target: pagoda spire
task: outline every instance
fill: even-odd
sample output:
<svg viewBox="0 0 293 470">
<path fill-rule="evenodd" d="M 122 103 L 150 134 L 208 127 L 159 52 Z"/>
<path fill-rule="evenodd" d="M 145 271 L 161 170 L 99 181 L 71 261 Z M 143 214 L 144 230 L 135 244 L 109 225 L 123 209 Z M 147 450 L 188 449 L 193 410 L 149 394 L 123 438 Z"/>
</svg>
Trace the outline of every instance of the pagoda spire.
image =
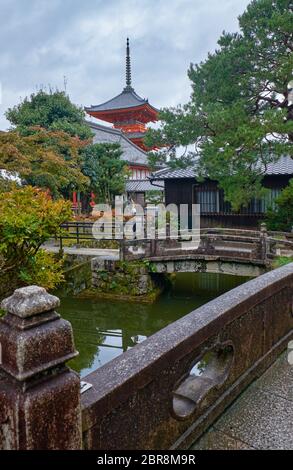
<svg viewBox="0 0 293 470">
<path fill-rule="evenodd" d="M 147 99 L 141 98 L 135 91 L 132 85 L 131 74 L 130 42 L 128 36 L 126 39 L 126 68 L 125 85 L 122 90 L 122 92 L 113 98 L 103 103 L 93 106 L 84 108 L 89 115 L 112 124 L 115 129 L 119 129 L 124 134 L 136 145 L 145 150 L 146 148 L 143 142 L 144 136 L 147 130 L 146 125 L 150 122 L 154 122 L 158 120 L 158 116 L 159 110 L 155 108 L 149 103 Z"/>
<path fill-rule="evenodd" d="M 126 53 L 126 85 L 125 90 L 128 91 L 133 89 L 131 85 L 131 64 L 130 53 L 129 38 L 127 38 Z"/>
</svg>

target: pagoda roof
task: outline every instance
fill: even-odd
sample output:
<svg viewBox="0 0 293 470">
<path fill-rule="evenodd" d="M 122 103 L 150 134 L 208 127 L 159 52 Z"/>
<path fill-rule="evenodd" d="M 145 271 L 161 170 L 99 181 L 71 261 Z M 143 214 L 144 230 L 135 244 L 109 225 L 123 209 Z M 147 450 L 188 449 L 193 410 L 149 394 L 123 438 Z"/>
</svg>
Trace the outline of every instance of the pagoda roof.
<svg viewBox="0 0 293 470">
<path fill-rule="evenodd" d="M 84 109 L 88 112 L 97 112 L 112 111 L 130 108 L 135 108 L 143 106 L 147 106 L 154 110 L 155 112 L 159 112 L 159 110 L 150 105 L 147 99 L 142 98 L 136 93 L 132 87 L 126 86 L 120 94 L 109 100 L 99 105 L 93 105 L 90 107 Z"/>
<path fill-rule="evenodd" d="M 121 93 L 109 100 L 98 105 L 93 105 L 89 107 L 85 107 L 85 111 L 89 114 L 93 116 L 109 122 L 113 122 L 110 119 L 117 113 L 121 118 L 124 110 L 127 114 L 127 116 L 136 112 L 141 116 L 143 116 L 143 122 L 147 122 L 150 120 L 156 120 L 159 110 L 149 104 L 148 99 L 141 98 L 135 91 L 132 86 L 131 75 L 131 68 L 130 55 L 129 38 L 127 38 L 126 55 L 126 85 Z"/>
</svg>

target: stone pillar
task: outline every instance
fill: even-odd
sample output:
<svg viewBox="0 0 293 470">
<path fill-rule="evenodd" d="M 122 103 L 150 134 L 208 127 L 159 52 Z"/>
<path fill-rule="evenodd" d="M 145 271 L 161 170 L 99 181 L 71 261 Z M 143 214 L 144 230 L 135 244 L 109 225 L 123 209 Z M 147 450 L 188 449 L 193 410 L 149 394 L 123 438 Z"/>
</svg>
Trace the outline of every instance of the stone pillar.
<svg viewBox="0 0 293 470">
<path fill-rule="evenodd" d="M 54 310 L 60 303 L 58 298 L 47 293 L 45 289 L 37 286 L 30 286 L 15 290 L 13 295 L 2 302 L 1 308 L 7 312 L 0 322 L 0 449 L 22 450 L 43 449 L 80 449 L 82 444 L 81 429 L 80 382 L 79 375 L 66 367 L 65 362 L 79 354 L 75 351 L 71 324 L 60 317 Z"/>
<path fill-rule="evenodd" d="M 260 226 L 260 256 L 263 261 L 266 261 L 268 252 L 268 248 L 267 239 L 268 236 L 267 232 L 267 228 L 266 223 L 261 223 Z"/>
</svg>

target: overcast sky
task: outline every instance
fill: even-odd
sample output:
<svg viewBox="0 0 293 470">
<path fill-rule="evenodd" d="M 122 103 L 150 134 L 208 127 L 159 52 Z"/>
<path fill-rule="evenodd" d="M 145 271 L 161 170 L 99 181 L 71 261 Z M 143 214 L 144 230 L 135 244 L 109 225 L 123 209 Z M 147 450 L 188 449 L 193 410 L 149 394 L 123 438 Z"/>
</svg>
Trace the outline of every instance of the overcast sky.
<svg viewBox="0 0 293 470">
<path fill-rule="evenodd" d="M 197 63 L 204 59 L 209 51 L 213 51 L 216 47 L 217 40 L 222 31 L 237 31 L 237 16 L 243 12 L 248 4 L 247 0 L 0 0 L 0 16 L 1 20 L 0 39 L 0 80 L 2 87 L 2 101 L 0 105 L 0 129 L 5 129 L 9 126 L 3 114 L 7 108 L 16 104 L 24 97 L 42 86 L 64 88 L 64 75 L 67 80 L 67 90 L 73 102 L 85 106 L 100 103 L 120 93 L 125 84 L 125 48 L 126 36 L 130 37 L 133 85 L 139 95 L 149 99 L 150 103 L 159 108 L 179 104 L 187 101 L 191 91 L 186 72 L 191 62 Z"/>
</svg>

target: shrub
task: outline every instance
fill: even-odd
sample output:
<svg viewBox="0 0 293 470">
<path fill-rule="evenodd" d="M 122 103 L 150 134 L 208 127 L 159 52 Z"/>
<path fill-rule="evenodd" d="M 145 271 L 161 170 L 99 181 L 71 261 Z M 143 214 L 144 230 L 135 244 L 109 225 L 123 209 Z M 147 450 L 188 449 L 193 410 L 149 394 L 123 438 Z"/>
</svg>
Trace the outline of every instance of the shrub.
<svg viewBox="0 0 293 470">
<path fill-rule="evenodd" d="M 270 230 L 291 231 L 293 224 L 293 179 L 291 179 L 288 186 L 284 188 L 279 197 L 275 201 L 276 205 L 276 209 L 270 209 L 267 213 L 266 221 L 267 225 Z"/>
<path fill-rule="evenodd" d="M 60 225 L 71 217 L 71 204 L 62 200 L 53 201 L 46 192 L 28 186 L 20 189 L 15 189 L 0 196 L 0 271 L 2 276 L 11 273 L 23 284 L 30 284 L 35 283 L 49 289 L 54 287 L 63 279 L 61 261 L 54 260 L 53 256 L 41 249 L 42 245 L 52 237 L 56 237 L 60 232 Z"/>
</svg>

